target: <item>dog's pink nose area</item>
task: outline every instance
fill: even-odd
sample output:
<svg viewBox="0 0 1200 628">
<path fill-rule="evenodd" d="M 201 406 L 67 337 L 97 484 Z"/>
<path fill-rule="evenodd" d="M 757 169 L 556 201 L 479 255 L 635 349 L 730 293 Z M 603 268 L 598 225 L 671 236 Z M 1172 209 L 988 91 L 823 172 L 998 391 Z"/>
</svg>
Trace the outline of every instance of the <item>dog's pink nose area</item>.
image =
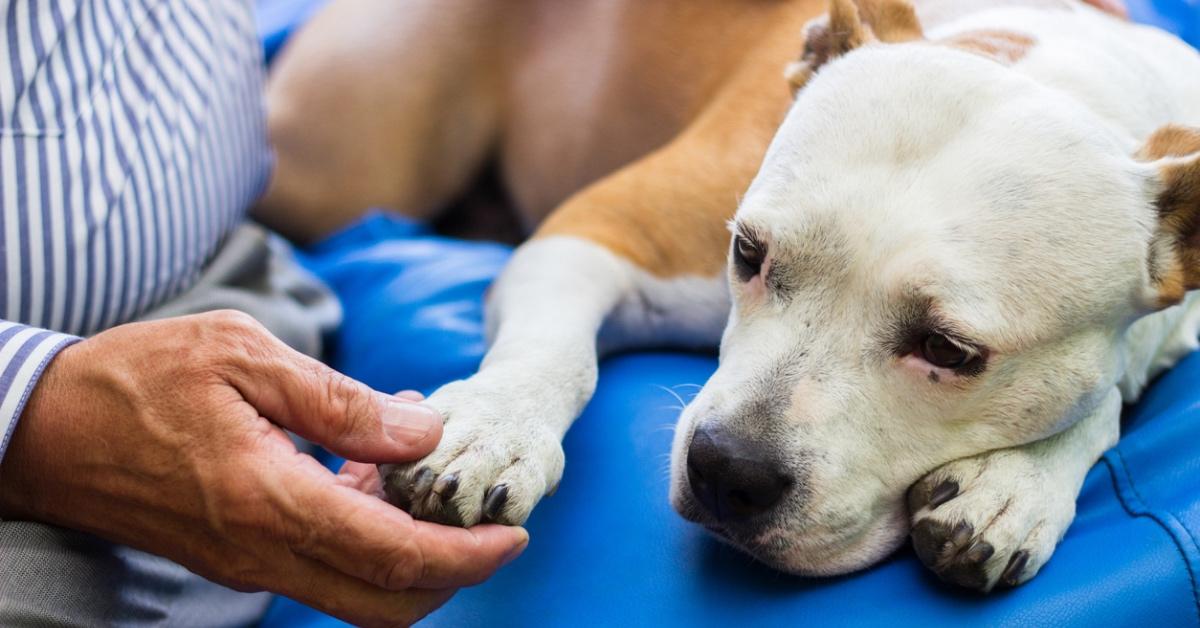
<svg viewBox="0 0 1200 628">
<path fill-rule="evenodd" d="M 726 522 L 742 521 L 766 512 L 778 503 L 793 483 L 791 477 L 781 471 L 777 465 L 768 461 L 749 443 L 734 436 L 724 429 L 701 423 L 695 430 L 687 455 L 687 468 L 689 483 L 696 500 L 719 521 Z"/>
</svg>

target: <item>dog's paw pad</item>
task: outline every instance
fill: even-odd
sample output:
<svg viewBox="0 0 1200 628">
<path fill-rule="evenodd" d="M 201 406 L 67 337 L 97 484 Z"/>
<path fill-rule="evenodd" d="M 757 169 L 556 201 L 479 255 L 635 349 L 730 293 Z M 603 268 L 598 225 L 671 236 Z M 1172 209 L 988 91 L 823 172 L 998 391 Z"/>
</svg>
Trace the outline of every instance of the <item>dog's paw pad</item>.
<svg viewBox="0 0 1200 628">
<path fill-rule="evenodd" d="M 914 548 L 921 561 L 946 581 L 965 587 L 980 590 L 987 589 L 989 582 L 986 567 L 987 561 L 995 555 L 995 549 L 990 543 L 977 539 L 972 525 L 964 520 L 952 525 L 931 519 L 924 519 L 916 524 L 912 531 Z"/>
<path fill-rule="evenodd" d="M 547 430 L 535 427 L 538 416 L 524 417 L 520 411 L 506 405 L 506 396 L 491 395 L 460 383 L 451 385 L 431 396 L 427 403 L 441 410 L 447 418 L 442 439 L 437 449 L 422 460 L 402 465 L 382 465 L 381 470 L 388 500 L 417 518 L 444 524 L 468 527 L 483 522 L 522 525 L 540 498 L 553 491 L 562 473 L 563 455 L 559 439 Z"/>
<path fill-rule="evenodd" d="M 1032 578 L 1048 559 L 1074 515 L 1074 499 L 1069 487 L 1057 487 L 1025 457 L 1000 452 L 950 463 L 934 471 L 912 487 L 907 496 L 912 519 L 912 542 L 918 558 L 943 580 L 964 587 L 986 592 L 997 586 L 1015 586 Z"/>
</svg>

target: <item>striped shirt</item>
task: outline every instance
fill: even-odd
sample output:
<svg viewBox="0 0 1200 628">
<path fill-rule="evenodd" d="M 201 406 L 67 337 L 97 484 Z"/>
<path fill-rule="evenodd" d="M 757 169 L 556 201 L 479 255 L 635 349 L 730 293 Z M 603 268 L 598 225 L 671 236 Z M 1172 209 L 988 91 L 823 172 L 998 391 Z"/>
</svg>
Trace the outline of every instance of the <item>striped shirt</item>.
<svg viewBox="0 0 1200 628">
<path fill-rule="evenodd" d="M 185 290 L 262 189 L 270 169 L 262 104 L 262 55 L 249 0 L 0 0 L 0 279 L 0 459 L 7 446 L 24 403 L 44 367 L 59 350 L 82 337 L 133 319 Z"/>
</svg>

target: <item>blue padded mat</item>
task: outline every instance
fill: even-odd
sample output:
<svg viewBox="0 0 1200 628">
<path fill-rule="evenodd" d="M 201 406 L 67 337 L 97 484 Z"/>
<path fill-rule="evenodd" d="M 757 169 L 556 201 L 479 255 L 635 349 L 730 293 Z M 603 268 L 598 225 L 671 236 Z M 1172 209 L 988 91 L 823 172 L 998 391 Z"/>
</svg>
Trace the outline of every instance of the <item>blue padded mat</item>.
<svg viewBox="0 0 1200 628">
<path fill-rule="evenodd" d="M 256 0 L 257 18 L 259 36 L 263 42 L 266 61 L 270 62 L 291 34 L 318 9 L 329 0 Z"/>
</svg>

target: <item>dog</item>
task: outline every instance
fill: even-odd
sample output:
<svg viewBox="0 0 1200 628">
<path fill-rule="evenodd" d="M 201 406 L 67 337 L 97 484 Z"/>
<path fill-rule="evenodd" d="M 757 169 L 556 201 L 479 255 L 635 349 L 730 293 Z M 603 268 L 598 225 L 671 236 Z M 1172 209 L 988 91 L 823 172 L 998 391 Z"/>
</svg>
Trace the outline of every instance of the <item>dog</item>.
<svg viewBox="0 0 1200 628">
<path fill-rule="evenodd" d="M 381 467 L 389 499 L 420 518 L 468 527 L 482 521 L 521 525 L 541 498 L 555 490 L 564 466 L 561 438 L 594 391 L 600 354 L 643 346 L 720 346 L 720 367 L 680 417 L 672 450 L 670 499 L 678 513 L 775 568 L 801 575 L 834 575 L 864 568 L 891 553 L 910 535 L 919 558 L 947 582 L 985 591 L 1028 581 L 1046 563 L 1074 516 L 1074 503 L 1087 470 L 1118 437 L 1119 413 L 1156 374 L 1198 345 L 1200 264 L 1200 55 L 1170 36 L 1068 0 L 988 1 L 833 0 L 826 17 L 815 2 L 495 3 L 443 0 L 368 11 L 355 2 L 336 3 L 300 35 L 271 78 L 269 119 L 280 168 L 256 216 L 298 238 L 314 237 L 370 205 L 394 207 L 426 217 L 460 191 L 489 158 L 499 161 L 502 181 L 535 235 L 518 249 L 487 298 L 490 348 L 476 376 L 438 389 L 427 401 L 447 418 L 442 444 L 421 462 Z"/>
</svg>

